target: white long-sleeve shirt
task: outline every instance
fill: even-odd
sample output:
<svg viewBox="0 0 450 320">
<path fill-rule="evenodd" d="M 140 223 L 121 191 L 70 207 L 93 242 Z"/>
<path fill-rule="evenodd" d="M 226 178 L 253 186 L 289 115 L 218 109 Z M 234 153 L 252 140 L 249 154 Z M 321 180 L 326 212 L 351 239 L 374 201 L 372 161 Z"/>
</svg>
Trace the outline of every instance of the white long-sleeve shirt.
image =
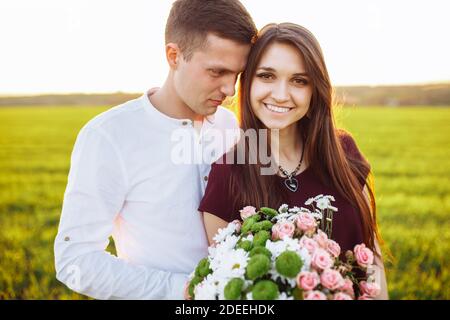
<svg viewBox="0 0 450 320">
<path fill-rule="evenodd" d="M 57 279 L 75 291 L 97 299 L 182 299 L 184 284 L 200 259 L 207 255 L 207 241 L 201 215 L 197 209 L 205 189 L 210 168 L 210 163 L 231 147 L 230 141 L 202 147 L 225 129 L 237 129 L 237 121 L 233 114 L 220 106 L 216 113 L 204 120 L 200 133 L 190 119 L 173 119 L 163 114 L 151 105 L 148 96 L 144 95 L 107 111 L 88 122 L 79 133 L 72 153 L 71 164 L 59 228 L 54 247 Z M 111 234 L 115 242 L 117 257 L 105 252 Z M 202 156 L 214 149 L 212 157 Z M 198 159 L 194 161 L 185 160 L 189 158 Z"/>
</svg>

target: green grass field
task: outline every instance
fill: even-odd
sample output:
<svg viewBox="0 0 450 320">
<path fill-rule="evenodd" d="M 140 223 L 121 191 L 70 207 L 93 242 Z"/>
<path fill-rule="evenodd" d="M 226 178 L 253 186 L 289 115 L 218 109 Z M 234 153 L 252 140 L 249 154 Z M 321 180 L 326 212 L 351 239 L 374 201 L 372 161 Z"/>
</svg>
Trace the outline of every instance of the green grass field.
<svg viewBox="0 0 450 320">
<path fill-rule="evenodd" d="M 338 115 L 338 122 L 352 132 L 360 148 L 369 160 L 374 170 L 379 220 L 382 233 L 395 259 L 394 263 L 386 265 L 390 297 L 396 299 L 450 299 L 450 108 L 374 108 L 343 108 Z M 72 292 L 55 279 L 53 248 L 69 166 L 70 154 L 78 131 L 89 119 L 106 109 L 101 107 L 22 107 L 0 108 L 0 299 L 81 299 L 86 298 Z"/>
</svg>

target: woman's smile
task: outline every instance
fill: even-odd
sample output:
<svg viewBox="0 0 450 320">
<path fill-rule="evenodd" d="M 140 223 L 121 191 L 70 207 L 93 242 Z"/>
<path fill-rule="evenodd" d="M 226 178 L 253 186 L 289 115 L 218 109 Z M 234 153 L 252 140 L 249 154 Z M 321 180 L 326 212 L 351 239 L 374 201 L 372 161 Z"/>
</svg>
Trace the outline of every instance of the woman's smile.
<svg viewBox="0 0 450 320">
<path fill-rule="evenodd" d="M 293 109 L 293 108 L 290 107 L 280 106 L 273 104 L 263 103 L 265 107 L 265 108 L 271 112 L 278 114 L 283 114 L 287 113 Z"/>
</svg>

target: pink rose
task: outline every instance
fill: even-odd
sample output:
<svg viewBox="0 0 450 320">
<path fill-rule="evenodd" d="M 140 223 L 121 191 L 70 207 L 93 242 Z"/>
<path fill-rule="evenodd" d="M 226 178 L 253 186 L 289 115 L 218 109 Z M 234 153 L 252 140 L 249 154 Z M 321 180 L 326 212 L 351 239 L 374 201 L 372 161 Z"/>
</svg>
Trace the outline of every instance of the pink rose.
<svg viewBox="0 0 450 320">
<path fill-rule="evenodd" d="M 241 228 L 241 223 L 240 221 L 236 219 L 237 220 L 233 220 L 232 223 L 234 223 L 236 226 L 236 232 L 239 233 Z"/>
<path fill-rule="evenodd" d="M 354 292 L 353 283 L 350 279 L 346 278 L 345 277 L 343 284 L 340 289 L 340 290 L 349 295 L 353 297 L 354 297 Z"/>
<path fill-rule="evenodd" d="M 366 294 L 364 294 L 360 296 L 359 295 L 358 300 L 374 300 Z"/>
<path fill-rule="evenodd" d="M 310 254 L 313 254 L 316 249 L 320 247 L 319 246 L 317 242 L 311 238 L 307 237 L 308 236 L 304 236 L 300 239 L 299 243 L 302 248 L 306 248 Z"/>
<path fill-rule="evenodd" d="M 256 214 L 256 208 L 252 206 L 247 206 L 240 210 L 240 215 L 242 219 L 243 220 L 244 220 Z"/>
<path fill-rule="evenodd" d="M 275 240 L 282 239 L 285 237 L 292 237 L 295 231 L 295 226 L 292 222 L 286 221 L 284 222 L 279 222 L 272 227 L 272 239 Z"/>
<path fill-rule="evenodd" d="M 315 268 L 323 270 L 326 269 L 331 268 L 333 264 L 333 260 L 328 252 L 320 248 L 319 248 L 314 251 L 311 261 L 312 264 Z"/>
<path fill-rule="evenodd" d="M 305 292 L 304 296 L 304 300 L 327 300 L 327 298 L 325 294 L 319 291 L 307 291 L 309 292 Z"/>
<path fill-rule="evenodd" d="M 333 240 L 329 239 L 327 243 L 327 248 L 329 253 L 336 258 L 338 258 L 340 254 L 341 250 L 341 249 L 338 243 Z"/>
<path fill-rule="evenodd" d="M 363 244 L 359 244 L 361 245 L 356 245 L 354 249 L 355 258 L 359 266 L 366 268 L 370 265 L 372 265 L 374 260 L 373 252 Z"/>
<path fill-rule="evenodd" d="M 353 300 L 352 297 L 347 294 L 342 292 L 339 292 L 335 294 L 334 293 L 333 300 Z"/>
<path fill-rule="evenodd" d="M 316 272 L 312 272 L 302 271 L 297 277 L 297 284 L 298 288 L 308 291 L 312 290 L 320 283 L 320 279 L 318 274 Z"/>
<path fill-rule="evenodd" d="M 306 212 L 301 212 L 296 220 L 297 227 L 304 232 L 310 234 L 314 233 L 315 229 L 316 229 L 317 223 L 314 217 L 310 214 Z"/>
<path fill-rule="evenodd" d="M 322 248 L 327 249 L 328 243 L 328 237 L 326 233 L 319 229 L 317 234 L 313 237 L 316 241 Z"/>
<path fill-rule="evenodd" d="M 378 284 L 374 282 L 370 282 L 362 281 L 359 285 L 361 292 L 364 295 L 366 295 L 371 298 L 375 298 L 379 294 L 381 290 L 379 285 Z"/>
<path fill-rule="evenodd" d="M 336 290 L 342 286 L 344 282 L 344 280 L 342 276 L 338 271 L 329 269 L 325 269 L 327 270 L 324 270 L 320 277 L 321 283 L 324 287 L 329 289 L 332 290 Z"/>
</svg>

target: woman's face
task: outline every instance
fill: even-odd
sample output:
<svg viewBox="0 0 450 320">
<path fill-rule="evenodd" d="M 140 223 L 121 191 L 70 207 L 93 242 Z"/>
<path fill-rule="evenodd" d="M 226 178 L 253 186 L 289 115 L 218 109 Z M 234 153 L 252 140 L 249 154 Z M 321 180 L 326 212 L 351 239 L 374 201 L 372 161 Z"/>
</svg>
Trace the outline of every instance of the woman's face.
<svg viewBox="0 0 450 320">
<path fill-rule="evenodd" d="M 262 121 L 267 128 L 283 130 L 296 124 L 308 111 L 312 94 L 312 86 L 310 83 L 310 79 L 306 73 L 305 63 L 302 55 L 299 50 L 290 44 L 278 43 L 272 43 L 264 52 L 255 72 L 250 92 L 250 98 L 252 109 L 260 121 Z"/>
</svg>

